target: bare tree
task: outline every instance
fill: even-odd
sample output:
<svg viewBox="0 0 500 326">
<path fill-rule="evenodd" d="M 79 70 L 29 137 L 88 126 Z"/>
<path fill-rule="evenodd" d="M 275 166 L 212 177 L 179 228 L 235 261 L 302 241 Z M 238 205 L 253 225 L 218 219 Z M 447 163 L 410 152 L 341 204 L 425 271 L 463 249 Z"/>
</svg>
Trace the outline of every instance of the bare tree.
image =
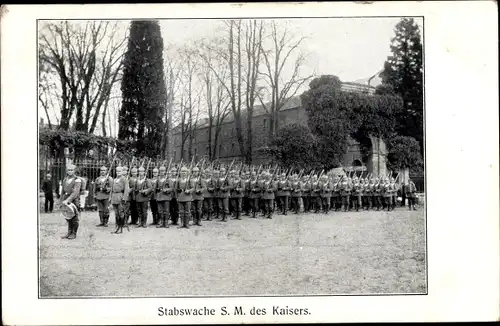
<svg viewBox="0 0 500 326">
<path fill-rule="evenodd" d="M 197 59 L 197 51 L 193 48 L 189 46 L 185 46 L 184 48 L 180 49 L 179 54 L 183 59 L 183 63 L 181 73 L 181 83 L 182 91 L 180 95 L 180 102 L 178 115 L 180 116 L 181 142 L 180 146 L 182 158 L 188 160 L 192 158 L 193 154 L 193 147 L 198 125 L 200 110 L 200 88 L 197 83 L 197 68 L 198 64 Z M 186 149 L 186 141 L 188 154 L 185 158 L 184 153 Z"/>
<path fill-rule="evenodd" d="M 260 102 L 270 116 L 269 141 L 273 139 L 278 127 L 278 115 L 283 106 L 289 98 L 293 97 L 302 86 L 305 83 L 315 75 L 301 76 L 301 68 L 305 61 L 307 56 L 301 52 L 300 46 L 306 38 L 304 37 L 296 38 L 290 31 L 286 25 L 281 29 L 276 21 L 271 21 L 269 25 L 269 34 L 266 38 L 266 42 L 261 42 L 261 50 L 264 60 L 264 68 L 259 70 L 259 74 L 263 75 L 266 86 L 259 89 L 258 95 Z M 267 92 L 271 99 L 270 103 L 265 104 L 261 91 Z M 285 68 L 291 71 L 290 75 L 286 77 Z M 271 43 L 268 49 L 263 43 Z"/>
<path fill-rule="evenodd" d="M 203 97 L 206 105 L 208 142 L 208 158 L 211 160 L 217 156 L 217 148 L 222 124 L 226 119 L 230 112 L 229 108 L 230 102 L 224 86 L 227 81 L 228 75 L 227 65 L 223 61 L 218 59 L 218 55 L 213 46 L 200 42 L 197 46 L 199 50 L 199 56 L 201 60 L 199 72 L 199 77 L 203 86 Z M 214 71 L 217 71 L 220 80 L 216 77 Z"/>
<path fill-rule="evenodd" d="M 106 21 L 90 21 L 85 23 L 64 21 L 62 22 L 51 22 L 44 24 L 39 34 L 40 64 L 45 69 L 39 71 L 50 80 L 50 76 L 57 76 L 57 95 L 61 99 L 59 128 L 67 131 L 74 116 L 75 122 L 75 130 L 94 133 L 102 108 L 107 106 L 113 85 L 119 80 L 119 73 L 121 66 L 126 36 L 119 37 L 118 23 L 113 23 Z M 48 79 L 40 78 L 41 83 Z"/>
<path fill-rule="evenodd" d="M 164 124 L 166 127 L 163 133 L 162 142 L 162 155 L 164 158 L 173 156 L 173 145 L 172 141 L 173 139 L 172 135 L 174 123 L 174 108 L 176 107 L 175 103 L 181 86 L 181 73 L 182 67 L 175 48 L 169 48 L 165 50 L 164 56 L 166 63 L 164 68 L 166 80 L 165 84 L 167 89 L 166 94 L 166 107 L 164 119 Z"/>
<path fill-rule="evenodd" d="M 258 93 L 256 88 L 259 77 L 258 71 L 259 71 L 260 62 L 262 55 L 261 47 L 263 28 L 263 22 L 261 21 L 254 20 L 247 23 L 245 33 L 245 51 L 247 59 L 246 64 L 246 103 L 247 117 L 246 121 L 247 141 L 247 147 L 245 155 L 245 160 L 247 164 L 251 164 L 252 160 L 253 146 L 252 147 L 253 137 L 252 128 L 253 120 L 254 104 Z"/>
<path fill-rule="evenodd" d="M 257 72 L 261 55 L 260 42 L 262 35 L 262 22 L 256 21 L 252 21 L 245 24 L 240 20 L 228 20 L 223 22 L 223 31 L 224 36 L 220 41 L 218 45 L 214 47 L 219 59 L 228 67 L 228 73 L 227 77 L 221 74 L 220 71 L 211 65 L 209 65 L 219 83 L 225 90 L 229 98 L 230 108 L 232 115 L 235 128 L 236 136 L 241 155 L 244 155 L 246 163 L 251 163 L 252 157 L 252 128 L 253 108 L 256 96 L 256 84 L 258 77 Z M 245 128 L 247 132 L 246 139 L 244 134 Z M 246 108 L 243 108 L 243 104 L 246 104 Z"/>
</svg>

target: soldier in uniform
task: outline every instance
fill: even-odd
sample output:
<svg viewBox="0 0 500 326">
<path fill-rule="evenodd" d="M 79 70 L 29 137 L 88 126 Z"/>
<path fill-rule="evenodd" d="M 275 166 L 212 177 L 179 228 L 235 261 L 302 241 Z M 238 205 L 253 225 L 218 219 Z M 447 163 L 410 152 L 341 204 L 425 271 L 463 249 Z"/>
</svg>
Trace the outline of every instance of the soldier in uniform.
<svg viewBox="0 0 500 326">
<path fill-rule="evenodd" d="M 216 187 L 216 182 L 212 176 L 212 171 L 208 168 L 205 172 L 205 176 L 202 181 L 202 185 L 204 201 L 204 210 L 207 215 L 205 220 L 210 221 L 212 220 L 212 215 L 214 212 L 214 198 L 216 195 L 215 189 Z"/>
<path fill-rule="evenodd" d="M 312 177 L 311 183 L 310 198 L 310 206 L 311 204 L 310 210 L 314 209 L 314 213 L 318 213 L 321 209 L 321 204 L 322 204 L 320 195 L 321 189 L 320 184 L 318 178 L 318 176 L 314 174 Z"/>
<path fill-rule="evenodd" d="M 416 187 L 414 183 L 411 179 L 407 179 L 409 180 L 404 184 L 404 190 L 406 194 L 406 196 L 408 200 L 408 204 L 409 210 L 416 210 L 416 191 L 417 191 Z"/>
<path fill-rule="evenodd" d="M 390 183 L 391 181 L 392 195 L 392 209 L 393 211 L 396 207 L 397 203 L 397 198 L 399 190 L 399 185 L 396 183 L 394 178 L 391 178 Z"/>
<path fill-rule="evenodd" d="M 296 173 L 295 173 L 291 176 L 290 185 L 291 207 L 295 214 L 298 214 L 300 210 L 300 199 L 302 195 L 302 191 L 300 182 Z"/>
<path fill-rule="evenodd" d="M 138 171 L 139 171 L 139 175 L 137 179 L 136 190 L 136 202 L 138 211 L 139 221 L 139 225 L 136 227 L 140 227 L 147 228 L 148 204 L 150 198 L 152 190 L 153 189 L 150 180 L 146 177 L 146 173 L 145 168 L 141 166 Z"/>
<path fill-rule="evenodd" d="M 227 215 L 229 215 L 229 200 L 231 187 L 230 186 L 226 175 L 226 171 L 223 167 L 220 170 L 220 176 L 217 180 L 218 198 L 218 212 L 217 216 L 219 219 L 219 213 L 222 213 L 222 221 L 227 223 Z"/>
<path fill-rule="evenodd" d="M 116 228 L 113 234 L 119 234 L 123 232 L 123 228 L 125 224 L 125 210 L 125 206 L 126 200 L 128 196 L 128 182 L 126 179 L 126 175 L 124 174 L 126 170 L 119 166 L 116 169 L 116 178 L 113 180 L 111 190 L 111 204 L 115 213 L 115 220 Z"/>
<path fill-rule="evenodd" d="M 372 191 L 372 203 L 377 209 L 377 211 L 380 210 L 381 206 L 380 197 L 381 190 L 380 186 L 380 182 L 378 178 L 376 177 L 372 179 L 372 186 L 373 184 Z"/>
<path fill-rule="evenodd" d="M 287 215 L 287 214 L 289 207 L 289 201 L 291 186 L 290 188 L 290 183 L 287 179 L 287 177 L 285 173 L 281 173 L 279 180 L 277 183 L 277 194 L 276 192 L 278 204 L 281 210 L 283 215 Z"/>
<path fill-rule="evenodd" d="M 247 185 L 247 181 L 238 175 L 235 175 L 235 177 L 232 181 L 233 185 L 232 186 L 232 192 L 231 196 L 233 201 L 233 208 L 235 209 L 236 215 L 235 219 L 240 220 L 242 211 L 243 201 Z"/>
<path fill-rule="evenodd" d="M 324 174 L 319 181 L 320 191 L 321 205 L 323 209 L 323 213 L 326 214 L 328 213 L 330 207 L 331 193 L 331 184 L 328 175 Z"/>
<path fill-rule="evenodd" d="M 392 206 L 392 188 L 389 179 L 387 178 L 388 179 L 384 179 L 383 188 L 384 197 L 385 201 L 385 205 L 387 209 L 387 211 L 390 211 Z"/>
<path fill-rule="evenodd" d="M 179 207 L 179 213 L 181 218 L 182 224 L 179 228 L 189 228 L 189 221 L 191 217 L 191 204 L 193 199 L 192 196 L 193 187 L 192 183 L 190 179 L 187 175 L 188 171 L 186 167 L 182 167 L 180 172 L 180 176 L 177 182 L 176 191 L 177 189 L 177 200 Z"/>
<path fill-rule="evenodd" d="M 75 171 L 76 167 L 70 163 L 67 167 L 67 175 L 62 182 L 62 193 L 61 199 L 63 205 L 73 204 L 79 208 L 80 192 L 82 184 L 82 180 L 75 175 Z M 67 219 L 68 227 L 68 233 L 61 238 L 65 239 L 75 239 L 76 237 L 79 226 L 79 214 L 78 210 L 75 210 L 75 216 L 70 219 Z"/>
<path fill-rule="evenodd" d="M 302 196 L 304 213 L 306 213 L 309 211 L 310 203 L 310 193 L 311 187 L 310 178 L 307 176 L 303 176 L 302 179 Z"/>
<path fill-rule="evenodd" d="M 152 221 L 151 225 L 156 225 L 159 223 L 158 210 L 159 212 L 156 197 L 156 193 L 155 191 L 151 191 L 150 203 L 150 207 L 152 214 L 153 221 Z M 159 172 L 158 168 L 154 168 L 152 173 L 153 175 L 151 180 L 150 178 L 150 182 L 153 190 L 157 188 L 158 176 Z"/>
<path fill-rule="evenodd" d="M 244 187 L 244 189 L 242 201 L 242 209 L 244 213 L 245 216 L 250 216 L 251 207 L 250 198 L 250 190 L 249 186 L 250 182 L 250 172 L 248 171 L 243 171 L 242 174 L 242 184 Z"/>
<path fill-rule="evenodd" d="M 346 212 L 349 210 L 350 204 L 351 185 L 348 177 L 344 177 L 346 178 L 343 178 L 340 184 L 340 191 L 342 203 L 341 209 L 342 209 Z"/>
<path fill-rule="evenodd" d="M 159 220 L 156 228 L 169 228 L 170 210 L 170 202 L 172 198 L 173 186 L 170 182 L 170 180 L 167 176 L 166 170 L 165 166 L 161 165 L 159 169 L 159 175 L 158 179 L 156 183 L 155 192 L 155 196 L 158 207 L 158 216 Z"/>
<path fill-rule="evenodd" d="M 100 176 L 96 178 L 93 189 L 94 197 L 97 203 L 98 212 L 100 219 L 100 224 L 97 225 L 97 227 L 107 227 L 109 219 L 109 203 L 111 188 L 113 181 L 112 177 L 107 174 L 107 169 L 104 165 L 100 169 Z"/>
<path fill-rule="evenodd" d="M 351 196 L 351 200 L 353 204 L 353 209 L 357 210 L 358 212 L 361 206 L 362 206 L 361 199 L 362 190 L 362 186 L 357 176 L 354 176 L 353 180 Z"/>
<path fill-rule="evenodd" d="M 265 172 L 263 178 L 264 176 L 264 181 L 262 193 L 262 198 L 264 202 L 264 213 L 268 219 L 272 219 L 273 210 L 274 206 L 275 194 L 277 187 L 276 183 L 272 180 L 272 176 L 269 172 Z"/>
<path fill-rule="evenodd" d="M 178 191 L 173 191 L 172 194 L 172 198 L 170 202 L 170 214 L 172 221 L 172 225 L 178 225 L 179 213 L 179 205 L 177 199 L 178 195 Z M 178 171 L 176 167 L 172 167 L 170 174 L 169 181 L 171 185 L 175 185 L 176 187 L 178 180 L 178 173 L 181 171 Z"/>
<path fill-rule="evenodd" d="M 367 210 L 371 210 L 372 208 L 372 201 L 374 181 L 373 179 L 367 179 L 364 185 L 364 195 L 363 197 L 365 201 L 365 207 Z"/>
<path fill-rule="evenodd" d="M 336 175 L 333 180 L 332 199 L 332 204 L 336 212 L 340 209 L 342 204 L 341 199 L 341 189 L 340 184 L 341 180 L 341 176 L 337 175 Z"/>
<path fill-rule="evenodd" d="M 130 171 L 131 174 L 129 178 L 129 185 L 128 212 L 130 215 L 130 224 L 135 225 L 139 224 L 139 219 L 137 203 L 136 199 L 137 193 L 137 168 L 133 167 Z M 128 220 L 128 215 L 127 217 L 127 222 Z"/>
<path fill-rule="evenodd" d="M 259 201 L 261 200 L 262 183 L 259 179 L 256 172 L 252 170 L 251 174 L 251 178 L 249 184 L 250 192 L 249 197 L 251 205 L 252 214 L 251 218 L 256 218 L 256 215 L 259 209 L 260 205 Z"/>
<path fill-rule="evenodd" d="M 193 174 L 191 179 L 193 184 L 192 203 L 194 216 L 193 223 L 195 225 L 201 226 L 202 213 L 204 198 L 203 194 L 204 192 L 203 184 L 199 168 L 195 166 L 193 169 L 192 174 Z"/>
</svg>

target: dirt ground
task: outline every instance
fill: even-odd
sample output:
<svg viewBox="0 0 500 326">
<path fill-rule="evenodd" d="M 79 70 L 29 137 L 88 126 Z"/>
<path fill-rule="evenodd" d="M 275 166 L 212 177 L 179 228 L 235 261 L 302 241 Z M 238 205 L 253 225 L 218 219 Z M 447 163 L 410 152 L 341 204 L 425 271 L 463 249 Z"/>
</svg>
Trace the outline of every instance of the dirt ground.
<svg viewBox="0 0 500 326">
<path fill-rule="evenodd" d="M 96 212 L 86 212 L 82 214 L 77 240 L 65 240 L 60 238 L 67 230 L 64 218 L 58 213 L 40 215 L 40 297 L 78 296 L 192 296 L 215 295 L 284 295 L 341 294 L 426 293 L 425 220 L 423 209 L 409 211 L 404 207 L 391 212 L 332 212 L 328 214 L 275 215 L 272 220 L 262 218 L 223 222 L 217 221 L 204 222 L 202 227 L 158 229 L 153 227 L 126 230 L 120 235 L 111 234 L 115 227 L 96 228 L 99 219 Z M 114 223 L 113 212 L 110 221 Z"/>
</svg>

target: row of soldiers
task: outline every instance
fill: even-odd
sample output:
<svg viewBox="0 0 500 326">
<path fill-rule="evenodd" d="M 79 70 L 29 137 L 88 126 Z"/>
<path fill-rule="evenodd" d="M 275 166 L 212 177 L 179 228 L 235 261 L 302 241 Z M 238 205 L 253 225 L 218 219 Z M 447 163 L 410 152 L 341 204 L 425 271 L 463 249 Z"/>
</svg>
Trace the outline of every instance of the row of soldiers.
<svg viewBox="0 0 500 326">
<path fill-rule="evenodd" d="M 310 173 L 306 175 L 302 173 L 281 172 L 277 169 L 232 169 L 232 163 L 229 169 L 221 168 L 191 166 L 169 167 L 162 165 L 153 169 L 151 178 L 147 177 L 147 167 L 142 166 L 129 169 L 125 166 L 117 166 L 116 171 L 116 178 L 112 179 L 106 166 L 101 167 L 99 176 L 94 183 L 94 192 L 100 219 L 99 227 L 108 225 L 110 212 L 109 204 L 114 208 L 116 219 L 116 229 L 113 233 L 122 233 L 125 226 L 147 227 L 148 210 L 151 209 L 153 220 L 151 224 L 165 228 L 169 228 L 169 221 L 182 228 L 188 228 L 191 218 L 194 225 L 201 226 L 202 219 L 209 221 L 219 219 L 225 222 L 231 216 L 238 221 L 243 214 L 255 219 L 258 214 L 271 219 L 276 208 L 286 216 L 290 210 L 296 214 L 301 211 L 327 214 L 331 210 L 339 211 L 381 209 L 394 210 L 401 187 L 397 182 L 397 177 L 363 177 L 325 173 Z M 411 180 L 404 185 L 410 209 L 415 209 L 415 197 L 416 187 Z"/>
</svg>

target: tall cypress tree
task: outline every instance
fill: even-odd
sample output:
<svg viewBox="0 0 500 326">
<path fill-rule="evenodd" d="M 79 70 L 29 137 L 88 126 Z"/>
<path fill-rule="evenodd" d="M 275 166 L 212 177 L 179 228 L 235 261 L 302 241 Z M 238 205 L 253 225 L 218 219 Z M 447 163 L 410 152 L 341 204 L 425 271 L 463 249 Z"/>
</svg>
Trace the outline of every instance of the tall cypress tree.
<svg viewBox="0 0 500 326">
<path fill-rule="evenodd" d="M 422 47 L 420 31 L 418 26 L 413 18 L 402 18 L 395 28 L 395 36 L 391 41 L 391 49 L 392 55 L 390 55 L 384 65 L 384 71 L 381 75 L 383 84 L 391 88 L 403 98 L 403 112 L 397 116 L 397 121 L 396 132 L 401 135 L 414 137 L 419 143 L 423 154 L 423 86 Z"/>
<path fill-rule="evenodd" d="M 124 57 L 123 74 L 121 87 L 122 95 L 122 105 L 119 115 L 119 139 L 131 141 L 137 155 L 150 157 L 160 155 L 161 140 L 164 127 L 163 117 L 165 112 L 166 94 L 163 66 L 163 43 L 159 23 L 155 21 L 131 21 L 127 52 Z"/>
</svg>

